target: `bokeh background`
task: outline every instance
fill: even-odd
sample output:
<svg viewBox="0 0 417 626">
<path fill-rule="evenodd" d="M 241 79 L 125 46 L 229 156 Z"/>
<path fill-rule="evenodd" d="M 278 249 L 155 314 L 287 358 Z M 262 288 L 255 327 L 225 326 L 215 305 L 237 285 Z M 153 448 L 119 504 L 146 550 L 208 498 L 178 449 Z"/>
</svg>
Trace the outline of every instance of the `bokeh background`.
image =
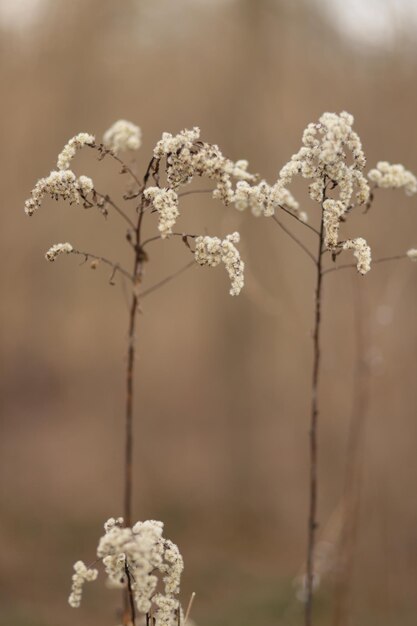
<svg viewBox="0 0 417 626">
<path fill-rule="evenodd" d="M 83 607 L 75 612 L 66 604 L 74 560 L 92 561 L 104 520 L 121 512 L 124 380 L 127 310 L 121 285 L 109 286 L 105 267 L 93 272 L 70 257 L 47 267 L 42 254 L 58 240 L 129 263 L 122 225 L 116 215 L 105 220 L 96 211 L 47 201 L 31 220 L 23 214 L 23 203 L 37 179 L 50 171 L 65 141 L 81 130 L 100 136 L 115 119 L 126 118 L 142 126 L 144 141 L 135 165 L 142 171 L 161 132 L 199 125 L 205 140 L 217 143 L 231 159 L 249 158 L 251 168 L 273 183 L 282 164 L 298 149 L 303 128 L 324 111 L 353 112 L 370 166 L 383 158 L 417 171 L 416 7 L 413 2 L 356 2 L 284 0 L 0 0 L 1 248 L 1 416 L 0 623 L 5 626 L 35 626 L 117 624 L 118 593 L 105 591 L 103 580 L 86 588 Z M 230 298 L 225 271 L 194 268 L 143 301 L 138 336 L 135 431 L 135 517 L 163 519 L 167 535 L 180 545 L 185 558 L 184 603 L 192 590 L 198 594 L 192 615 L 200 626 L 300 625 L 303 611 L 294 581 L 303 570 L 306 534 L 313 271 L 308 259 L 271 221 L 237 213 L 203 196 L 184 197 L 180 229 L 223 234 L 239 229 L 248 272 L 245 290 L 239 298 Z M 349 466 L 361 504 L 352 508 L 348 612 L 344 623 L 359 626 L 415 625 L 417 610 L 417 424 L 416 347 L 417 267 L 406 260 L 375 267 L 365 279 L 351 271 L 329 274 L 324 288 L 323 378 L 321 382 L 319 535 L 328 555 L 316 603 L 316 625 L 334 624 L 340 595 L 340 567 L 334 566 L 346 513 L 346 470 Z M 366 236 L 376 256 L 400 253 L 417 244 L 417 201 L 399 192 L 381 192 L 370 214 L 351 216 L 345 234 Z M 177 241 L 153 244 L 144 280 L 147 287 L 188 261 L 187 250 Z M 97 189 L 120 197 L 126 181 L 111 161 L 99 163 L 88 150 L 76 157 L 75 170 L 93 176 Z M 295 189 L 314 223 L 318 217 L 301 181 Z M 313 244 L 308 232 L 284 218 L 308 246 Z"/>
</svg>

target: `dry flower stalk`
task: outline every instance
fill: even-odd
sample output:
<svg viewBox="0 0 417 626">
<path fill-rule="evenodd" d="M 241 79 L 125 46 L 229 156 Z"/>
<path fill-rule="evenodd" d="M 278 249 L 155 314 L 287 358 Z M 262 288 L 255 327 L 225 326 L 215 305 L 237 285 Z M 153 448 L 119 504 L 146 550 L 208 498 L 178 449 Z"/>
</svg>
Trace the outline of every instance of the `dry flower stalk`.
<svg viewBox="0 0 417 626">
<path fill-rule="evenodd" d="M 239 295 L 244 285 L 244 264 L 236 247 L 240 239 L 239 233 L 232 233 L 222 238 L 174 231 L 180 215 L 180 197 L 193 193 L 209 192 L 226 206 L 232 206 L 241 211 L 249 209 L 254 216 L 271 217 L 314 263 L 316 271 L 312 386 L 310 428 L 310 470 L 307 563 L 303 596 L 306 626 L 312 623 L 313 592 L 317 578 L 314 571 L 315 537 L 317 525 L 317 467 L 318 389 L 320 374 L 320 347 L 323 277 L 336 269 L 355 267 L 362 276 L 371 270 L 371 249 L 364 237 L 341 239 L 341 228 L 355 208 L 362 206 L 366 212 L 372 207 L 376 188 L 403 188 L 408 196 L 417 192 L 417 178 L 401 165 L 381 162 L 365 176 L 366 160 L 359 137 L 353 129 L 352 114 L 323 113 L 317 123 L 309 124 L 303 134 L 301 148 L 281 169 L 275 182 L 271 185 L 248 171 L 248 162 L 242 159 L 235 162 L 223 156 L 218 146 L 201 141 L 199 128 L 186 129 L 175 135 L 165 132 L 157 143 L 142 180 L 120 157 L 122 152 L 137 150 L 141 145 L 141 129 L 127 120 L 119 120 L 104 134 L 103 143 L 97 143 L 93 135 L 81 132 L 69 141 L 58 156 L 57 169 L 38 181 L 25 205 L 26 214 L 33 215 L 46 197 L 97 208 L 105 217 L 112 209 L 127 225 L 126 240 L 133 253 L 133 268 L 129 272 L 117 262 L 90 252 L 80 252 L 69 242 L 54 244 L 46 253 L 46 259 L 52 262 L 62 254 L 82 255 L 95 270 L 100 262 L 111 267 L 110 283 L 119 274 L 130 283 L 131 299 L 129 314 L 126 383 L 124 492 L 124 517 L 108 521 L 98 547 L 98 557 L 103 561 L 110 583 L 124 587 L 124 625 L 135 624 L 136 610 L 155 621 L 156 626 L 172 626 L 184 619 L 177 597 L 183 562 L 177 547 L 162 538 L 162 522 L 149 521 L 132 525 L 133 438 L 132 434 L 136 321 L 141 299 L 177 276 L 194 264 L 213 267 L 223 263 L 231 281 L 230 295 Z M 99 160 L 110 156 L 130 178 L 130 186 L 123 198 L 123 207 L 108 195 L 100 193 L 89 176 L 77 176 L 71 168 L 76 153 L 85 146 L 97 152 Z M 145 248 L 150 242 L 178 236 L 192 255 L 192 261 L 157 284 L 142 291 L 143 267 L 148 258 Z M 297 174 L 309 181 L 309 196 L 319 207 L 320 222 L 318 228 L 308 222 L 308 216 L 287 188 Z M 75 564 L 70 605 L 79 606 L 83 584 L 96 578 L 98 572 L 80 561 Z M 278 212 L 291 218 L 317 237 L 316 251 L 312 252 L 277 216 Z M 204 177 L 212 181 L 213 189 L 181 191 L 197 177 Z M 157 235 L 144 241 L 142 235 L 143 222 L 157 216 Z M 407 258 L 416 262 L 417 249 L 411 248 L 406 253 L 375 259 L 372 264 Z M 340 254 L 351 249 L 356 263 L 336 264 Z M 163 572 L 164 593 L 156 593 L 157 577 L 155 571 Z M 324 267 L 329 256 L 334 266 Z M 137 201 L 132 211 L 131 200 Z"/>
</svg>

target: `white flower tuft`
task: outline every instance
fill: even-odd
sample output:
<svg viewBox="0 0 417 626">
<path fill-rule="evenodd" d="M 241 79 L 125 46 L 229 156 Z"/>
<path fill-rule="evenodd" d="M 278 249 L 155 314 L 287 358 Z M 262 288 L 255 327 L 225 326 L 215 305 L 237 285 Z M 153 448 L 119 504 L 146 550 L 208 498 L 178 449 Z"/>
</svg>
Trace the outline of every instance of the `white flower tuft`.
<svg viewBox="0 0 417 626">
<path fill-rule="evenodd" d="M 145 198 L 149 201 L 158 212 L 159 216 L 159 221 L 158 228 L 163 239 L 167 238 L 172 233 L 172 229 L 179 215 L 178 204 L 178 195 L 174 190 L 170 189 L 154 187 L 150 187 L 145 190 L 144 194 Z"/>
<path fill-rule="evenodd" d="M 414 262 L 417 262 L 417 249 L 411 248 L 413 249 L 409 249 L 406 254 L 409 259 Z"/>
<path fill-rule="evenodd" d="M 232 199 L 236 208 L 241 211 L 250 208 L 253 215 L 258 216 L 273 216 L 278 205 L 284 205 L 290 209 L 296 214 L 298 214 L 299 205 L 292 195 L 286 188 L 279 184 L 271 186 L 263 180 L 256 185 L 252 186 L 246 181 L 237 181 L 236 190 Z"/>
<path fill-rule="evenodd" d="M 79 189 L 83 192 L 84 196 L 93 191 L 94 187 L 94 183 L 90 177 L 84 176 L 83 175 L 78 178 L 77 184 Z"/>
<path fill-rule="evenodd" d="M 324 242 L 327 249 L 334 250 L 338 244 L 338 240 L 340 220 L 344 212 L 344 206 L 342 202 L 330 199 L 328 199 L 323 202 L 323 214 L 324 238 Z"/>
<path fill-rule="evenodd" d="M 103 142 L 105 146 L 116 154 L 122 151 L 131 150 L 138 150 L 141 145 L 141 138 L 142 134 L 140 128 L 131 122 L 124 120 L 118 120 L 103 134 Z"/>
<path fill-rule="evenodd" d="M 176 626 L 175 616 L 181 609 L 177 596 L 180 590 L 180 581 L 184 566 L 183 560 L 177 546 L 163 537 L 163 522 L 152 520 L 138 522 L 131 528 L 123 527 L 123 518 L 111 518 L 104 524 L 105 534 L 99 540 L 97 555 L 102 561 L 106 571 L 108 585 L 112 587 L 126 587 L 129 577 L 136 607 L 140 613 L 147 614 L 153 605 L 157 626 Z M 77 578 L 73 577 L 73 585 L 69 600 L 70 606 L 79 607 L 81 598 L 81 586 L 85 580 L 94 580 L 98 573 L 86 573 L 85 566 L 79 562 L 74 565 Z M 87 570 L 87 572 L 96 572 L 96 570 Z M 159 593 L 155 593 L 158 588 Z"/>
<path fill-rule="evenodd" d="M 75 203 L 79 203 L 80 199 L 78 181 L 74 173 L 70 170 L 64 170 L 60 171 L 52 171 L 48 177 L 39 179 L 32 191 L 31 196 L 25 203 L 25 211 L 28 216 L 32 215 L 41 205 L 43 198 L 47 195 L 57 200 L 61 198 L 65 200 L 69 200 L 70 204 Z"/>
<path fill-rule="evenodd" d="M 324 191 L 326 182 L 332 185 L 338 195 L 335 199 L 327 199 L 323 205 L 325 225 L 325 240 L 327 248 L 332 249 L 337 246 L 339 225 L 344 215 L 356 205 L 366 204 L 369 198 L 370 191 L 368 182 L 363 173 L 366 161 L 359 137 L 352 129 L 353 116 L 345 112 L 338 114 L 332 113 L 323 113 L 318 122 L 309 124 L 303 134 L 302 147 L 280 171 L 279 180 L 284 187 L 288 186 L 296 174 L 313 181 L 309 184 L 309 193 L 312 200 L 321 204 L 325 199 Z M 348 166 L 349 160 L 354 161 Z"/>
<path fill-rule="evenodd" d="M 175 190 L 191 182 L 194 176 L 204 176 L 216 182 L 216 187 L 212 196 L 219 199 L 226 205 L 230 204 L 233 200 L 234 195 L 232 179 L 254 181 L 256 177 L 247 171 L 247 162 L 243 160 L 235 162 L 225 158 L 217 145 L 207 143 L 200 141 L 200 130 L 197 126 L 192 129 L 186 129 L 174 136 L 169 133 L 163 133 L 161 140 L 155 145 L 154 154 L 155 159 L 166 159 L 167 180 L 169 187 Z"/>
<path fill-rule="evenodd" d="M 367 273 L 371 268 L 371 250 L 367 243 L 365 239 L 361 238 L 356 238 L 345 241 L 342 246 L 344 250 L 350 249 L 354 250 L 353 254 L 357 260 L 357 271 L 363 275 Z"/>
<path fill-rule="evenodd" d="M 215 267 L 223 261 L 231 281 L 230 295 L 238 295 L 243 287 L 244 283 L 244 262 L 241 260 L 239 252 L 234 244 L 239 242 L 240 238 L 240 234 L 236 232 L 229 235 L 221 241 L 218 237 L 202 236 L 196 238 L 195 257 L 196 262 L 203 266 Z"/>
<path fill-rule="evenodd" d="M 368 173 L 368 177 L 377 187 L 384 188 L 404 188 L 406 195 L 412 195 L 417 193 L 417 177 L 409 171 L 405 169 L 403 165 L 399 164 L 391 164 L 385 161 L 377 162 L 377 166 Z"/>
<path fill-rule="evenodd" d="M 55 244 L 46 252 L 45 257 L 47 261 L 53 262 L 59 255 L 64 253 L 69 254 L 73 251 L 73 246 L 69 242 L 65 243 L 61 243 Z"/>
<path fill-rule="evenodd" d="M 70 169 L 71 162 L 75 155 L 77 150 L 81 148 L 85 145 L 91 145 L 95 143 L 95 138 L 93 135 L 83 132 L 81 132 L 71 139 L 69 141 L 64 147 L 58 157 L 57 166 L 59 170 L 66 170 Z"/>
<path fill-rule="evenodd" d="M 71 607 L 76 608 L 80 606 L 82 596 L 83 586 L 85 582 L 94 581 L 98 575 L 98 570 L 96 569 L 89 568 L 81 561 L 77 561 L 74 565 L 74 570 L 75 572 L 72 577 L 72 582 L 71 593 L 68 600 Z"/>
</svg>

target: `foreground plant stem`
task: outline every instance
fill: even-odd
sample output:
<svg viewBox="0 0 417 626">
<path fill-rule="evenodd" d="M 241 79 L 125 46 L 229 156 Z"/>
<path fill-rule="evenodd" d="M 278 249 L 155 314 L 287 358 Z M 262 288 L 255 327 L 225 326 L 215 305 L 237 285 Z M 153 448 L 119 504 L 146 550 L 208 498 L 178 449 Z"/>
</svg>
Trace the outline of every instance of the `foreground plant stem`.
<svg viewBox="0 0 417 626">
<path fill-rule="evenodd" d="M 133 271 L 133 285 L 132 298 L 129 315 L 127 364 L 126 377 L 126 403 L 125 426 L 125 454 L 124 477 L 124 520 L 125 526 L 130 528 L 132 523 L 133 464 L 133 410 L 134 388 L 134 371 L 136 350 L 135 346 L 136 334 L 136 322 L 138 315 L 139 300 L 137 289 L 141 280 L 142 264 L 145 258 L 141 244 L 141 229 L 144 212 L 144 199 L 143 190 L 146 185 L 146 177 L 141 194 L 141 201 L 138 208 L 138 218 L 135 231 L 134 248 L 135 253 Z M 128 575 L 128 584 L 124 592 L 124 603 L 123 622 L 125 626 L 135 625 L 135 615 L 131 581 Z"/>
<path fill-rule="evenodd" d="M 317 437 L 318 415 L 318 389 L 320 370 L 320 341 L 321 319 L 322 288 L 323 272 L 322 268 L 324 231 L 323 212 L 322 210 L 317 258 L 316 271 L 315 304 L 315 317 L 313 337 L 313 364 L 311 410 L 309 439 L 310 437 L 310 465 L 309 498 L 308 530 L 307 553 L 306 589 L 305 626 L 311 626 L 312 622 L 313 588 L 314 580 L 314 562 L 315 540 L 317 525 L 316 515 L 317 509 Z"/>
</svg>

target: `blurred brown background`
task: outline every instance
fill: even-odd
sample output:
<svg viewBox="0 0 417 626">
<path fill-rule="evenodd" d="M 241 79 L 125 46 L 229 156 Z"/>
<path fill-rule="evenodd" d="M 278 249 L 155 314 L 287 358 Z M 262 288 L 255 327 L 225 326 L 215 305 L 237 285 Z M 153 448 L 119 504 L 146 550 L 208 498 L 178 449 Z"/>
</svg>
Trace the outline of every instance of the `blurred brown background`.
<svg viewBox="0 0 417 626">
<path fill-rule="evenodd" d="M 82 608 L 75 612 L 67 603 L 73 561 L 92 560 L 104 520 L 121 512 L 122 419 L 127 311 L 121 286 L 109 287 L 105 268 L 93 272 L 70 257 L 47 267 L 42 254 L 52 243 L 63 241 L 113 258 L 126 259 L 123 226 L 114 214 L 106 222 L 96 211 L 47 202 L 31 220 L 25 217 L 22 206 L 36 180 L 54 168 L 56 156 L 68 138 L 83 130 L 100 136 L 115 119 L 126 118 L 142 126 L 145 142 L 137 158 L 142 170 L 161 132 L 199 125 L 205 140 L 217 143 L 231 159 L 248 158 L 252 169 L 273 182 L 280 167 L 299 147 L 302 130 L 325 110 L 353 112 L 370 165 L 383 158 L 417 170 L 415 7 L 404 2 L 367 2 L 367 16 L 354 1 L 348 14 L 338 12 L 339 2 L 266 0 L 202 1 L 136 0 L 0 1 L 0 26 L 2 227 L 1 232 L 1 398 L 2 402 L 0 534 L 1 574 L 0 623 L 5 626 L 35 626 L 117 624 L 118 593 L 105 591 L 103 580 L 86 588 Z M 271 221 L 243 215 L 200 196 L 185 198 L 179 228 L 222 235 L 239 228 L 248 272 L 245 290 L 239 298 L 230 298 L 225 271 L 194 268 L 144 301 L 139 326 L 136 398 L 135 517 L 164 519 L 167 535 L 181 546 L 186 564 L 183 593 L 198 592 L 193 615 L 199 626 L 301 624 L 302 610 L 292 582 L 304 564 L 306 531 L 313 271 L 308 260 Z M 405 626 L 417 623 L 417 505 L 416 266 L 403 261 L 376 267 L 365 279 L 350 271 L 328 275 L 325 286 L 323 379 L 321 384 L 319 517 L 321 532 L 340 508 L 348 450 L 348 434 L 355 412 L 358 322 L 370 377 L 364 379 L 369 402 L 360 404 L 362 462 L 361 498 L 349 613 L 352 625 Z M 368 238 L 375 257 L 417 247 L 417 200 L 389 191 L 380 193 L 371 213 L 352 217 L 344 232 Z M 187 251 L 176 241 L 153 244 L 145 282 L 150 285 L 187 261 Z M 124 181 L 111 162 L 98 163 L 89 151 L 77 156 L 76 172 L 92 175 L 98 189 L 120 196 Z M 324 578 L 317 595 L 317 624 L 333 624 L 336 589 L 334 571 Z M 302 182 L 295 189 L 314 221 L 316 217 Z M 308 245 L 314 242 L 295 223 L 294 227 Z"/>
</svg>

